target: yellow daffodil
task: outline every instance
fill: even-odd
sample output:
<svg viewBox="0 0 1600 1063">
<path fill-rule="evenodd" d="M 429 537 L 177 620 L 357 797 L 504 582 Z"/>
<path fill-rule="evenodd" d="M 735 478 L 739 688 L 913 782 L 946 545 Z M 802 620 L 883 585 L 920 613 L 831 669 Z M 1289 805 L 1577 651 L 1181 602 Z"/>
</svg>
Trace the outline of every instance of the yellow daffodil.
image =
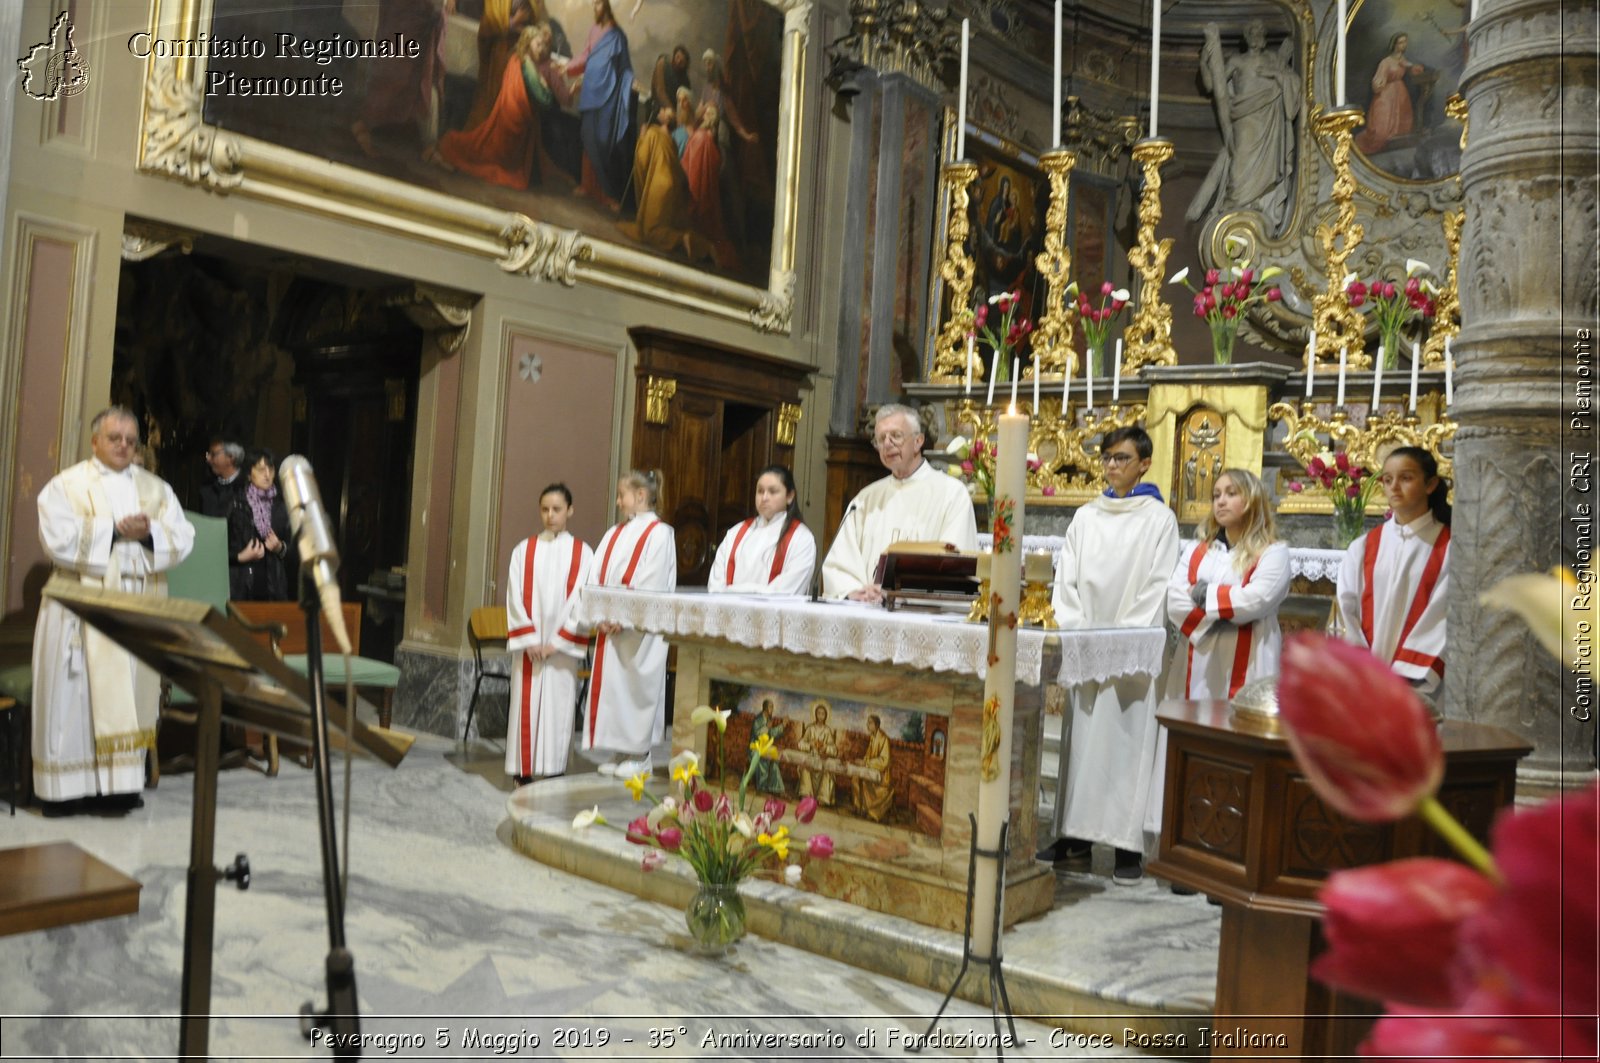
<svg viewBox="0 0 1600 1063">
<path fill-rule="evenodd" d="M 681 784 L 686 787 L 690 785 L 693 779 L 701 775 L 698 762 L 690 759 L 676 765 L 671 770 L 671 777 L 673 781 Z"/>
<path fill-rule="evenodd" d="M 1578 668 L 1581 659 L 1580 649 L 1590 646 L 1595 621 L 1593 569 L 1576 574 L 1564 567 L 1557 567 L 1548 575 L 1524 573 L 1501 580 L 1479 598 L 1482 604 L 1511 610 L 1523 618 L 1541 645 L 1571 668 Z"/>
<path fill-rule="evenodd" d="M 597 805 L 591 809 L 583 811 L 577 814 L 574 819 L 572 825 L 573 829 L 583 829 L 596 824 L 605 824 L 606 822 Z"/>
<path fill-rule="evenodd" d="M 779 754 L 771 735 L 763 733 L 755 741 L 751 742 L 749 748 L 760 757 L 771 760 L 778 760 Z"/>
<path fill-rule="evenodd" d="M 650 773 L 640 772 L 625 780 L 624 784 L 636 802 L 642 800 L 646 786 L 650 778 Z"/>
<path fill-rule="evenodd" d="M 732 713 L 732 709 L 720 710 L 708 705 L 702 705 L 695 708 L 691 714 L 691 723 L 697 727 L 703 726 L 707 723 L 714 723 L 719 733 L 725 732 L 728 720 Z"/>
<path fill-rule="evenodd" d="M 780 860 L 787 859 L 790 840 L 787 827 L 780 826 L 774 833 L 762 833 L 756 839 L 759 844 L 772 850 Z"/>
</svg>

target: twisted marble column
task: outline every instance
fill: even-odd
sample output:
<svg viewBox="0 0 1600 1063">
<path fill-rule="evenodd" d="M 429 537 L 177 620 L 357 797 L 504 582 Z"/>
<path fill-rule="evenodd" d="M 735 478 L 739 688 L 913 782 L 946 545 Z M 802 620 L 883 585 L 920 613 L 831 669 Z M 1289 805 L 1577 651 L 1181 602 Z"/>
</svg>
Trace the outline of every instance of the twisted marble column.
<svg viewBox="0 0 1600 1063">
<path fill-rule="evenodd" d="M 1505 575 L 1573 564 L 1585 549 L 1572 516 L 1594 502 L 1594 480 L 1574 469 L 1582 455 L 1594 453 L 1594 417 L 1578 418 L 1582 381 L 1593 382 L 1597 297 L 1597 49 L 1595 0 L 1480 0 L 1461 90 L 1468 102 L 1470 135 L 1461 166 L 1466 219 L 1461 256 L 1460 289 L 1463 328 L 1455 343 L 1456 492 L 1444 713 L 1506 728 L 1527 738 L 1535 747 L 1518 777 L 1522 793 L 1574 785 L 1593 777 L 1596 767 L 1594 710 L 1582 711 L 1581 684 L 1535 643 L 1520 620 L 1506 612 L 1484 612 L 1477 597 Z"/>
</svg>

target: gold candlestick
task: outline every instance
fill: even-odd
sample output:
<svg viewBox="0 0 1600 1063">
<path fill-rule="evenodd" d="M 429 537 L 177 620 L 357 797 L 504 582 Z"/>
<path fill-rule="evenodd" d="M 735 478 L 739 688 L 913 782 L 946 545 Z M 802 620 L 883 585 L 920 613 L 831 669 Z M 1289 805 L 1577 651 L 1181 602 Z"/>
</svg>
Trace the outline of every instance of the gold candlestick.
<svg viewBox="0 0 1600 1063">
<path fill-rule="evenodd" d="M 1397 446 L 1418 446 L 1435 456 L 1441 476 L 1448 479 L 1452 476 L 1453 460 L 1442 448 L 1456 435 L 1457 424 L 1441 414 L 1438 419 L 1425 424 L 1414 414 L 1403 414 L 1395 408 L 1375 416 L 1370 413 L 1363 428 L 1350 424 L 1344 411 L 1336 411 L 1327 420 L 1317 416 L 1312 402 L 1302 402 L 1299 411 L 1291 403 L 1279 401 L 1268 408 L 1268 420 L 1285 422 L 1287 431 L 1283 448 L 1304 467 L 1325 450 L 1342 450 L 1354 464 L 1362 466 L 1377 475 L 1380 455 Z M 1419 408 L 1437 410 L 1439 403 L 1419 403 Z"/>
<path fill-rule="evenodd" d="M 1066 295 L 1071 267 L 1071 252 L 1066 240 L 1070 174 L 1076 163 L 1076 153 L 1065 148 L 1043 153 L 1039 161 L 1050 185 L 1050 199 L 1046 219 L 1044 250 L 1036 256 L 1036 265 L 1047 286 L 1046 311 L 1039 319 L 1031 341 L 1034 356 L 1024 374 L 1057 375 L 1076 372 L 1076 356 L 1072 346 L 1076 308 L 1068 304 Z"/>
<path fill-rule="evenodd" d="M 1145 364 L 1175 365 L 1177 360 L 1171 337 L 1172 311 L 1161 294 L 1167 259 L 1173 244 L 1171 237 L 1156 241 L 1155 230 L 1162 216 L 1160 166 L 1175 154 L 1172 142 L 1164 138 L 1147 138 L 1133 145 L 1132 156 L 1143 168 L 1143 184 L 1139 204 L 1139 223 L 1136 246 L 1128 252 L 1129 263 L 1141 276 L 1139 301 L 1131 323 L 1124 331 L 1125 347 L 1121 369 L 1124 374 Z"/>
<path fill-rule="evenodd" d="M 970 296 L 974 281 L 974 261 L 965 247 L 969 232 L 969 187 L 976 178 L 978 171 L 976 163 L 959 159 L 946 164 L 941 174 L 948 198 L 946 254 L 939 271 L 949 291 L 949 312 L 947 320 L 936 341 L 934 365 L 929 377 L 931 383 L 964 382 L 969 371 L 966 338 L 973 331 L 974 312 L 970 304 Z M 970 369 L 972 380 L 982 380 L 986 376 L 982 360 L 974 352 Z"/>
<path fill-rule="evenodd" d="M 1356 184 L 1350 166 L 1354 129 L 1365 121 L 1365 113 L 1358 107 L 1343 107 L 1320 114 L 1314 121 L 1314 132 L 1333 139 L 1332 158 L 1334 178 L 1331 197 L 1337 209 L 1336 219 L 1318 225 L 1315 234 L 1324 254 L 1326 289 L 1314 298 L 1312 330 L 1317 334 L 1316 351 L 1319 362 L 1338 363 L 1341 349 L 1347 351 L 1349 369 L 1369 369 L 1372 360 L 1364 351 L 1364 325 L 1361 315 L 1350 306 L 1345 290 L 1346 262 L 1364 237 L 1364 227 L 1356 221 L 1354 199 Z"/>
<path fill-rule="evenodd" d="M 1054 630 L 1059 627 L 1053 609 L 1053 583 L 1048 581 L 1034 580 L 1025 581 L 1019 612 L 1019 618 L 1023 624 L 1038 626 L 1047 630 Z"/>
<path fill-rule="evenodd" d="M 1440 367 L 1444 362 L 1445 344 L 1460 331 L 1460 309 L 1458 283 L 1460 246 L 1466 211 L 1463 206 L 1443 212 L 1441 220 L 1448 251 L 1447 261 L 1436 306 L 1435 321 L 1423 350 L 1423 366 Z M 1464 98 L 1457 92 L 1448 99 L 1445 109 L 1446 115 L 1463 123 L 1460 145 L 1465 152 L 1468 136 L 1468 108 Z M 1459 172 L 1456 179 L 1459 188 Z"/>
</svg>

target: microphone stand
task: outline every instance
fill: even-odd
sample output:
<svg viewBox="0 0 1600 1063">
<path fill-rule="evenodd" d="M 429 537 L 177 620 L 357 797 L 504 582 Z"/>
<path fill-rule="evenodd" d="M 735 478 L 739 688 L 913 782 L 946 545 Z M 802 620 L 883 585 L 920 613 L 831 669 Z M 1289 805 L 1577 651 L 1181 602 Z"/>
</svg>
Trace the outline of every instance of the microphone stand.
<svg viewBox="0 0 1600 1063">
<path fill-rule="evenodd" d="M 361 1055 L 359 1044 L 360 1025 L 353 956 L 345 945 L 344 900 L 340 886 L 339 865 L 329 750 L 328 721 L 320 627 L 320 599 L 307 565 L 303 570 L 301 604 L 306 620 L 307 672 L 312 698 L 312 734 L 324 883 L 330 947 L 326 960 L 327 1011 L 317 1012 L 310 1001 L 301 1007 L 301 1032 L 309 1041 L 313 1028 L 329 1031 L 336 1059 L 355 1059 Z"/>
</svg>

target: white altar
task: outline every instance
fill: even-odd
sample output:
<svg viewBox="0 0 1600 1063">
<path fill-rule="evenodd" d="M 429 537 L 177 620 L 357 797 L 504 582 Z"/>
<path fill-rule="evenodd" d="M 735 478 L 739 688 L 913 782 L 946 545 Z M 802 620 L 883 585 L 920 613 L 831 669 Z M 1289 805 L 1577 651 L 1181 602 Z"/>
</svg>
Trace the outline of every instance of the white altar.
<svg viewBox="0 0 1600 1063">
<path fill-rule="evenodd" d="M 752 734 L 770 733 L 781 751 L 778 763 L 761 768 L 758 787 L 792 802 L 808 794 L 823 806 L 812 828 L 834 836 L 836 856 L 807 875 L 824 894 L 947 929 L 962 929 L 972 814 L 976 810 L 978 752 L 988 629 L 952 614 L 896 612 L 859 604 L 688 592 L 665 593 L 586 587 L 577 610 L 584 623 L 607 621 L 666 636 L 677 650 L 673 746 L 709 757 L 708 728 L 690 725 L 692 709 L 706 703 L 733 710 L 725 740 L 730 785 L 745 771 Z M 1013 750 L 1006 925 L 1050 908 L 1054 876 L 1033 858 L 1038 842 L 1036 802 L 1044 686 L 1159 673 L 1167 639 L 1162 628 L 1053 632 L 1024 627 L 1018 638 L 1018 683 Z M 869 758 L 869 736 L 875 730 L 888 737 Z M 717 765 L 705 765 L 715 783 Z"/>
</svg>

